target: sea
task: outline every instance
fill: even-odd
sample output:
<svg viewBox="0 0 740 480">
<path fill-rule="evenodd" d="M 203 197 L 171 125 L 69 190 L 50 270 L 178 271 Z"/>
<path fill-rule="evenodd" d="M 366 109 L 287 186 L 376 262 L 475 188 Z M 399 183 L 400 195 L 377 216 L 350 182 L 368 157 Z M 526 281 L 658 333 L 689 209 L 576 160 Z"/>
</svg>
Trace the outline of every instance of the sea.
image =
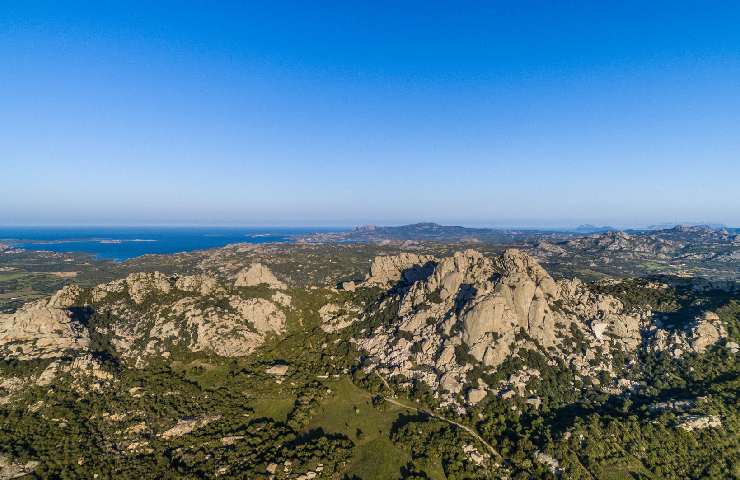
<svg viewBox="0 0 740 480">
<path fill-rule="evenodd" d="M 314 233 L 343 231 L 347 228 L 331 227 L 0 227 L 0 242 L 28 250 L 84 253 L 89 254 L 98 259 L 121 261 L 148 254 L 168 254 L 215 248 L 234 243 L 251 243 L 294 242 L 298 237 Z"/>
</svg>

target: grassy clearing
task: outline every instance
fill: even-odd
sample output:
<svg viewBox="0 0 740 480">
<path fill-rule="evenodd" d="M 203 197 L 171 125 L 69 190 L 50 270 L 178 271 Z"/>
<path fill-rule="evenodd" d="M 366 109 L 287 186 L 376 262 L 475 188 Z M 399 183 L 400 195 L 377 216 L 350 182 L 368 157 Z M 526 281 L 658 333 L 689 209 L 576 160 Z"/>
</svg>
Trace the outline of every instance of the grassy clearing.
<svg viewBox="0 0 740 480">
<path fill-rule="evenodd" d="M 654 261 L 647 261 L 640 264 L 640 266 L 648 272 L 652 272 L 661 271 L 666 268 L 670 268 L 671 266 L 666 264 Z"/>
<path fill-rule="evenodd" d="M 636 478 L 640 478 L 651 479 L 655 478 L 637 459 L 617 459 L 604 462 L 600 465 L 596 472 L 599 479 L 608 480 L 632 480 Z"/>
<path fill-rule="evenodd" d="M 400 478 L 400 468 L 410 460 L 408 454 L 394 445 L 389 438 L 390 429 L 400 413 L 408 413 L 408 410 L 384 402 L 377 407 L 372 406 L 372 399 L 370 394 L 352 384 L 346 377 L 329 384 L 332 394 L 325 399 L 312 417 L 307 430 L 322 428 L 325 432 L 345 434 L 355 443 L 356 447 L 354 456 L 347 470 L 349 476 L 356 475 L 364 480 Z"/>
<path fill-rule="evenodd" d="M 262 395 L 258 398 L 250 401 L 249 406 L 254 408 L 254 418 L 267 417 L 280 422 L 286 421 L 288 414 L 293 408 L 295 400 L 294 396 L 286 392 L 269 395 Z"/>
<path fill-rule="evenodd" d="M 28 273 L 22 272 L 8 272 L 6 273 L 0 273 L 0 282 L 5 281 L 21 279 L 22 278 L 29 275 Z"/>
</svg>

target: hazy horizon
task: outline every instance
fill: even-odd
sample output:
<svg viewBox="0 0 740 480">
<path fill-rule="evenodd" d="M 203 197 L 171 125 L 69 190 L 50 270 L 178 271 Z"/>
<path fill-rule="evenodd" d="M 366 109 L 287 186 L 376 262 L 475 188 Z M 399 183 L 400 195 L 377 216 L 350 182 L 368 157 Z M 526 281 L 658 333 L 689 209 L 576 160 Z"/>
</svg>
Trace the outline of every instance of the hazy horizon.
<svg viewBox="0 0 740 480">
<path fill-rule="evenodd" d="M 312 228 L 321 230 L 340 229 L 344 230 L 367 226 L 392 227 L 407 226 L 422 223 L 433 223 L 445 226 L 458 226 L 468 228 L 510 229 L 529 229 L 562 230 L 591 227 L 595 228 L 608 227 L 626 230 L 635 229 L 635 230 L 659 227 L 670 228 L 677 225 L 721 227 L 734 229 L 740 226 L 711 222 L 660 222 L 648 224 L 611 224 L 603 223 L 533 224 L 513 224 L 445 222 L 443 223 L 426 220 L 396 223 L 390 222 L 361 222 L 342 224 L 304 224 L 300 223 L 286 224 L 174 224 L 163 223 L 159 224 L 148 223 L 134 224 L 70 224 L 66 223 L 52 224 L 0 224 L 0 229 L 24 228 L 59 229 L 65 229 L 86 228 L 90 229 L 101 228 L 132 228 L 171 228 L 236 229 L 289 229 Z"/>
<path fill-rule="evenodd" d="M 471 226 L 556 228 L 589 224 L 619 227 L 688 222 L 740 225 L 740 137 L 736 132 L 740 121 L 740 4 L 676 2 L 666 5 L 629 2 L 567 6 L 539 2 L 448 5 L 429 2 L 324 4 L 254 2 L 101 4 L 96 2 L 33 2 L 0 5 L 0 49 L 5 67 L 0 95 L 0 225 L 171 224 L 204 225 L 396 225 L 424 221 Z"/>
</svg>

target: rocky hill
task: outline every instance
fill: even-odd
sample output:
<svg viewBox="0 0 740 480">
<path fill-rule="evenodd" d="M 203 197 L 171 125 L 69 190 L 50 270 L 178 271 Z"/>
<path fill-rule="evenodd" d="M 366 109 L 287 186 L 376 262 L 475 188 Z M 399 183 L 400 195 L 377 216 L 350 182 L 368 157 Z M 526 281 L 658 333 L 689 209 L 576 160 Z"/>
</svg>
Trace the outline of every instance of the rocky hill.
<svg viewBox="0 0 740 480">
<path fill-rule="evenodd" d="M 449 243 L 453 242 L 474 243 L 509 243 L 518 242 L 535 237 L 539 232 L 535 230 L 520 229 L 480 228 L 446 225 L 428 222 L 396 226 L 387 226 L 365 225 L 343 232 L 314 234 L 300 239 L 306 242 L 334 242 L 338 241 L 367 242 L 430 242 Z"/>
<path fill-rule="evenodd" d="M 428 259 L 402 257 L 377 259 L 372 271 L 387 269 L 375 265 L 406 264 L 414 274 L 398 294 L 387 300 L 397 303 L 397 322 L 377 327 L 358 340 L 359 347 L 368 354 L 368 366 L 389 378 L 397 376 L 423 381 L 447 403 L 477 402 L 489 395 L 524 394 L 521 378 L 540 375 L 536 370 L 520 371 L 496 385 L 488 385 L 481 379 L 487 373 L 492 374 L 503 363 L 533 351 L 543 355 L 549 364 L 571 366 L 580 376 L 596 382 L 605 375 L 611 378 L 610 384 L 602 386 L 615 393 L 631 387 L 630 383 L 615 375 L 614 354 L 634 356 L 638 348 L 666 349 L 677 343 L 690 346 L 686 349 L 701 352 L 727 335 L 715 314 L 708 312 L 696 320 L 688 334 L 669 333 L 652 323 L 650 309 L 627 309 L 617 298 L 595 292 L 578 279 L 555 281 L 531 256 L 516 250 L 507 250 L 497 258 L 488 258 L 473 250 L 467 250 L 438 261 L 419 279 L 418 266 Z M 375 272 L 367 281 L 377 282 Z"/>
<path fill-rule="evenodd" d="M 574 270 L 585 269 L 623 276 L 630 276 L 651 273 L 669 274 L 690 277 L 704 277 L 714 279 L 727 279 L 735 281 L 740 278 L 740 236 L 726 230 L 700 226 L 678 226 L 674 228 L 654 231 L 612 231 L 567 239 L 556 240 L 548 239 L 536 242 L 532 253 L 542 260 L 562 268 L 568 266 Z"/>
<path fill-rule="evenodd" d="M 286 312 L 290 307 L 290 297 L 279 290 L 287 288 L 262 264 L 255 264 L 238 275 L 233 284 L 221 284 L 214 278 L 203 275 L 185 276 L 167 276 L 159 272 L 132 274 L 123 279 L 85 289 L 74 286 L 65 287 L 49 299 L 28 304 L 13 314 L 0 316 L 0 347 L 6 357 L 22 360 L 63 357 L 67 355 L 94 353 L 90 339 L 98 340 L 98 348 L 104 345 L 109 349 L 104 352 L 134 366 L 144 366 L 150 358 L 168 358 L 174 349 L 185 349 L 192 352 L 206 352 L 224 357 L 245 356 L 253 352 L 270 335 L 279 335 L 285 331 Z"/>
</svg>

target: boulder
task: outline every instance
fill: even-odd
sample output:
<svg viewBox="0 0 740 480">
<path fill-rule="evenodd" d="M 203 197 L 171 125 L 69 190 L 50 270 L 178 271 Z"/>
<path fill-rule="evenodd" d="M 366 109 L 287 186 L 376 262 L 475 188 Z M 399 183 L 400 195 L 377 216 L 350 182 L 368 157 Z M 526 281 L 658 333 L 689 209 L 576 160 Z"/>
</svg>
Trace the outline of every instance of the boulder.
<svg viewBox="0 0 740 480">
<path fill-rule="evenodd" d="M 240 271 L 237 275 L 235 282 L 235 287 L 248 286 L 257 286 L 265 284 L 271 288 L 280 289 L 286 289 L 287 285 L 276 278 L 269 268 L 260 263 L 254 263 L 247 268 Z"/>
<path fill-rule="evenodd" d="M 371 263 L 371 271 L 364 284 L 369 285 L 389 286 L 402 280 L 409 282 L 413 282 L 419 280 L 429 273 L 430 269 L 429 263 L 433 261 L 434 257 L 427 255 L 419 255 L 405 252 L 398 255 L 388 256 L 376 256 Z"/>
<path fill-rule="evenodd" d="M 41 300 L 27 304 L 13 314 L 0 314 L 0 356 L 22 360 L 27 360 L 41 358 L 56 358 L 64 356 L 71 351 L 78 351 L 87 349 L 89 342 L 89 336 L 87 330 L 84 326 L 73 319 L 70 311 L 64 308 L 57 308 L 49 304 L 67 304 L 66 293 L 54 295 L 53 301 Z"/>
<path fill-rule="evenodd" d="M 719 316 L 715 312 L 707 311 L 695 319 L 691 327 L 689 335 L 689 344 L 696 353 L 702 353 L 721 339 L 727 336 L 726 330 L 723 325 Z"/>
<path fill-rule="evenodd" d="M 469 390 L 467 394 L 467 399 L 469 404 L 475 405 L 479 403 L 486 397 L 488 393 L 487 389 L 482 387 L 477 387 L 479 388 L 474 388 Z"/>
<path fill-rule="evenodd" d="M 196 429 L 201 428 L 213 422 L 220 420 L 221 416 L 219 415 L 208 415 L 203 417 L 180 419 L 176 425 L 165 431 L 160 434 L 159 437 L 165 440 L 170 440 L 192 432 Z"/>
</svg>

